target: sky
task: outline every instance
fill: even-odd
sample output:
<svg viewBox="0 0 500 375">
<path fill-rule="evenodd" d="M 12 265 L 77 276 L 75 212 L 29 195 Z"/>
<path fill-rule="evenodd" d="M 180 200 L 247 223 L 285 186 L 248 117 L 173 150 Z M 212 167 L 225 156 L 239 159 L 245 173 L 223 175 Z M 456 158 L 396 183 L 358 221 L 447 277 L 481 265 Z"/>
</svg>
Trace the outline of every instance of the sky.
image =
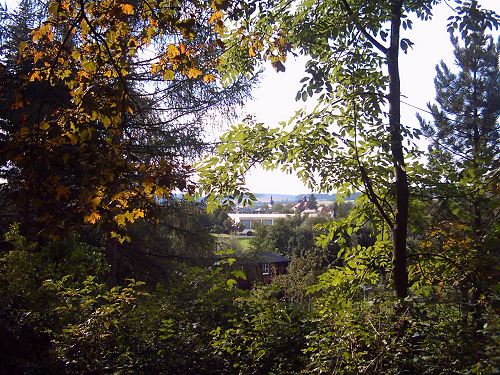
<svg viewBox="0 0 500 375">
<path fill-rule="evenodd" d="M 453 49 L 446 28 L 448 18 L 452 11 L 444 2 L 435 7 L 433 12 L 434 16 L 431 21 L 422 21 L 413 18 L 413 29 L 402 33 L 402 37 L 406 37 L 415 43 L 413 47 L 406 55 L 401 52 L 400 59 L 401 92 L 403 101 L 420 108 L 427 108 L 426 104 L 433 101 L 435 94 L 434 86 L 435 66 L 443 59 L 450 67 L 453 63 Z M 253 93 L 254 100 L 245 105 L 244 113 L 255 115 L 258 121 L 274 126 L 283 120 L 287 120 L 304 102 L 295 102 L 295 96 L 300 86 L 299 80 L 305 76 L 303 67 L 305 60 L 289 59 L 286 64 L 286 73 L 277 73 L 268 65 L 261 80 L 261 84 Z M 247 175 L 246 184 L 252 192 L 257 193 L 303 194 L 309 192 L 296 176 L 285 174 L 279 171 L 264 171 L 260 169 L 255 169 Z M 401 107 L 402 123 L 410 125 L 418 125 L 416 114 L 418 110 L 403 103 Z M 500 0 L 484 0 L 479 2 L 483 8 L 494 10 L 500 14 Z M 420 112 L 425 117 L 425 113 Z"/>
<path fill-rule="evenodd" d="M 420 108 L 426 108 L 426 104 L 433 101 L 435 94 L 434 88 L 435 66 L 443 59 L 449 66 L 453 65 L 452 47 L 446 30 L 447 18 L 453 13 L 445 1 L 433 9 L 433 19 L 429 21 L 423 21 L 413 18 L 413 30 L 402 31 L 401 37 L 408 37 L 414 44 L 413 48 L 406 54 L 401 53 L 400 59 L 401 92 L 403 101 Z M 286 72 L 278 73 L 268 64 L 261 78 L 260 86 L 255 89 L 252 94 L 254 99 L 246 103 L 242 111 L 242 118 L 249 114 L 254 115 L 258 121 L 271 126 L 277 126 L 280 121 L 288 120 L 294 113 L 298 109 L 305 105 L 303 101 L 295 102 L 295 96 L 300 86 L 299 80 L 305 76 L 304 69 L 305 57 L 295 58 L 290 56 L 286 64 Z M 264 171 L 257 167 L 247 175 L 247 185 L 252 192 L 258 193 L 290 194 L 295 195 L 309 193 L 309 191 L 296 176 L 285 174 L 279 171 Z M 406 104 L 401 104 L 402 123 L 409 125 L 417 125 L 416 114 L 418 110 Z M 479 2 L 483 8 L 494 10 L 500 14 L 500 0 L 480 0 Z M 18 0 L 0 0 L 11 8 L 17 4 Z"/>
</svg>

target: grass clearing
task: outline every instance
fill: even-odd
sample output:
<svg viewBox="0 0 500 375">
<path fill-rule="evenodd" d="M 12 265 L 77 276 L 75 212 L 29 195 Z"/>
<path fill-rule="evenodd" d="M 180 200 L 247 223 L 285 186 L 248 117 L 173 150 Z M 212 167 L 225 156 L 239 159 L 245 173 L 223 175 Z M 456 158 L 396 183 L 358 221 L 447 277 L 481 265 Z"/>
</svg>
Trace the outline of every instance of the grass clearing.
<svg viewBox="0 0 500 375">
<path fill-rule="evenodd" d="M 216 238 L 217 242 L 222 246 L 230 248 L 234 248 L 236 250 L 241 250 L 246 251 L 250 249 L 250 238 L 247 236 L 242 236 L 226 234 L 212 234 L 212 236 Z"/>
</svg>

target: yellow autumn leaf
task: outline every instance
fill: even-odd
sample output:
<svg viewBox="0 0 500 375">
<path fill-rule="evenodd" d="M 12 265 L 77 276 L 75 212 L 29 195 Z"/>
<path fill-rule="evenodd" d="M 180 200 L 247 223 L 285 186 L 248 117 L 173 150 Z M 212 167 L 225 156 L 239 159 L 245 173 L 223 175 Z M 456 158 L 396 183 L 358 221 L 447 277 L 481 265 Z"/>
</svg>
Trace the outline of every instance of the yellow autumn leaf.
<svg viewBox="0 0 500 375">
<path fill-rule="evenodd" d="M 170 44 L 167 48 L 166 55 L 170 58 L 174 58 L 180 55 L 180 51 L 179 50 L 174 44 Z"/>
<path fill-rule="evenodd" d="M 106 116 L 102 116 L 101 120 L 103 124 L 106 129 L 111 125 L 111 120 L 110 118 Z"/>
<path fill-rule="evenodd" d="M 33 54 L 33 59 L 36 64 L 44 55 L 43 54 L 43 52 L 39 51 L 35 51 Z"/>
<path fill-rule="evenodd" d="M 82 62 L 82 67 L 85 71 L 92 72 L 92 73 L 96 72 L 97 68 L 97 64 L 94 62 L 89 60 Z"/>
<path fill-rule="evenodd" d="M 223 24 L 222 20 L 217 20 L 214 27 L 214 32 L 216 33 L 223 34 L 225 31 L 224 22 Z"/>
<path fill-rule="evenodd" d="M 218 10 L 219 11 L 214 12 L 211 17 L 210 17 L 208 22 L 211 24 L 212 24 L 218 20 L 222 18 L 222 12 Z"/>
<path fill-rule="evenodd" d="M 134 215 L 133 211 L 126 211 L 123 215 L 125 219 L 131 223 L 135 222 Z"/>
<path fill-rule="evenodd" d="M 126 242 L 124 241 L 130 242 L 130 237 L 127 235 L 122 235 L 116 232 L 113 231 L 109 233 L 112 238 L 116 238 L 120 243 Z"/>
<path fill-rule="evenodd" d="M 161 186 L 157 185 L 155 187 L 155 195 L 158 197 L 160 197 L 164 195 L 165 191 Z"/>
<path fill-rule="evenodd" d="M 40 71 L 34 71 L 30 76 L 30 81 L 32 82 L 36 80 L 41 80 L 42 78 L 40 74 Z"/>
<path fill-rule="evenodd" d="M 81 78 L 85 78 L 90 79 L 90 75 L 87 71 L 83 70 L 81 70 L 78 72 L 78 76 L 81 80 Z"/>
<path fill-rule="evenodd" d="M 196 68 L 190 68 L 188 72 L 188 77 L 191 78 L 196 78 L 202 74 L 204 73 L 200 70 Z"/>
<path fill-rule="evenodd" d="M 203 77 L 203 82 L 208 83 L 213 82 L 215 80 L 215 76 L 211 74 L 208 74 Z"/>
<path fill-rule="evenodd" d="M 119 227 L 121 227 L 125 226 L 126 218 L 127 217 L 123 214 L 119 214 L 114 217 L 115 222 L 117 223 Z"/>
<path fill-rule="evenodd" d="M 153 185 L 153 179 L 149 176 L 145 178 L 142 183 L 144 190 L 144 192 L 146 195 L 150 195 L 152 191 Z"/>
<path fill-rule="evenodd" d="M 32 32 L 32 41 L 35 42 L 36 42 L 42 37 L 50 31 L 50 24 L 45 24 L 40 27 Z"/>
<path fill-rule="evenodd" d="M 158 73 L 160 71 L 161 67 L 161 65 L 156 63 L 154 63 L 153 65 L 152 63 L 151 69 L 151 73 L 154 74 Z"/>
<path fill-rule="evenodd" d="M 95 209 L 101 202 L 102 200 L 102 197 L 98 196 L 94 197 L 94 198 L 90 200 L 90 202 Z"/>
<path fill-rule="evenodd" d="M 134 13 L 134 9 L 132 5 L 130 4 L 123 4 L 121 7 L 124 14 L 129 15 L 133 15 Z"/>
<path fill-rule="evenodd" d="M 72 70 L 67 69 L 65 70 L 59 71 L 57 74 L 57 75 L 59 78 L 64 79 L 70 76 L 72 72 L 70 71 Z"/>
<path fill-rule="evenodd" d="M 256 53 L 254 49 L 252 48 L 254 47 L 250 47 L 248 53 L 250 57 L 255 57 L 256 55 Z"/>
<path fill-rule="evenodd" d="M 122 208 L 127 208 L 128 206 L 128 199 L 130 198 L 130 194 L 129 194 L 126 192 L 122 192 L 117 194 L 116 194 L 112 197 L 111 202 L 116 201 L 117 203 L 117 207 Z"/>
<path fill-rule="evenodd" d="M 116 76 L 116 72 L 115 71 L 110 69 L 106 69 L 102 74 L 103 76 L 107 78 L 111 78 Z"/>
<path fill-rule="evenodd" d="M 144 211 L 140 209 L 137 209 L 133 210 L 133 215 L 134 219 L 143 218 L 144 218 Z"/>
<path fill-rule="evenodd" d="M 58 12 L 59 6 L 58 2 L 51 2 L 51 3 L 48 8 L 49 13 L 54 16 L 57 16 Z"/>
<path fill-rule="evenodd" d="M 42 130 L 46 130 L 49 129 L 50 125 L 47 121 L 44 121 L 39 124 L 39 128 Z"/>
<path fill-rule="evenodd" d="M 125 226 L 126 222 L 134 223 L 136 219 L 145 217 L 144 216 L 144 211 L 140 209 L 135 209 L 131 211 L 126 211 L 125 213 L 116 215 L 114 219 L 117 224 L 121 227 Z"/>
<path fill-rule="evenodd" d="M 101 215 L 97 212 L 93 212 L 89 215 L 85 216 L 84 221 L 87 223 L 95 224 L 99 219 L 100 221 Z"/>
<path fill-rule="evenodd" d="M 130 242 L 130 236 L 126 235 L 121 235 L 123 236 L 118 236 L 117 238 L 120 243 L 123 244 L 123 242 Z"/>
<path fill-rule="evenodd" d="M 138 40 L 132 37 L 133 38 L 130 38 L 128 42 L 130 48 L 131 47 L 135 47 L 139 46 L 139 44 Z"/>
<path fill-rule="evenodd" d="M 67 132 L 63 134 L 68 137 L 72 145 L 76 145 L 78 142 L 78 137 L 74 134 L 70 132 Z"/>
</svg>

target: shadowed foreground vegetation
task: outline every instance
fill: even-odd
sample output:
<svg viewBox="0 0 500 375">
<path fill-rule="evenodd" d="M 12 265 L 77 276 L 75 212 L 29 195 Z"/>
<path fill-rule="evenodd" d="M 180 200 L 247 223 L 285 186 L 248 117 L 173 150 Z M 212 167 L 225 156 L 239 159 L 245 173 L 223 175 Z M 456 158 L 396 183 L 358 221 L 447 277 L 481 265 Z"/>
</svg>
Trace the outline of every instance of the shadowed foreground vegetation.
<svg viewBox="0 0 500 375">
<path fill-rule="evenodd" d="M 500 86 L 498 42 L 489 34 L 497 32 L 499 16 L 473 1 L 449 2 L 449 31 L 454 49 L 455 67 L 441 63 L 436 70 L 436 96 L 415 128 L 406 126 L 400 119 L 399 52 L 411 53 L 411 40 L 400 36 L 404 29 L 410 34 L 413 19 L 429 20 L 438 0 L 208 1 L 21 0 L 18 10 L 0 10 L 0 374 L 497 374 L 499 367 L 499 144 Z M 336 192 L 337 200 L 330 214 L 319 217 L 294 216 L 257 229 L 251 239 L 221 234 L 238 230 L 226 215 L 234 204 L 249 204 L 256 199 L 245 187 L 244 173 L 259 162 L 266 168 L 295 172 L 313 192 Z M 301 110 L 278 130 L 256 122 L 250 117 L 230 128 L 217 143 L 207 142 L 207 123 L 233 121 L 238 108 L 248 98 L 265 60 L 282 73 L 291 53 L 308 57 L 297 101 L 318 100 L 313 110 Z M 289 258 L 288 272 L 248 291 L 237 287 L 246 276 L 235 260 L 238 255 L 270 252 Z M 420 149 L 414 139 L 425 139 L 428 149 Z M 355 203 L 341 201 L 355 195 Z"/>
</svg>

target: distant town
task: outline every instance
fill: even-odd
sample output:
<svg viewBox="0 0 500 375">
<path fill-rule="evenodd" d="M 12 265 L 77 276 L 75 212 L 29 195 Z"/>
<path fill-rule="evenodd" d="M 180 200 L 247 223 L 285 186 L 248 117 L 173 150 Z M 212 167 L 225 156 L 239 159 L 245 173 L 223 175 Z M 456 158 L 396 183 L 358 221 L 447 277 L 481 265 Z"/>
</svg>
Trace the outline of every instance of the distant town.
<svg viewBox="0 0 500 375">
<path fill-rule="evenodd" d="M 281 219 L 295 215 L 299 215 L 305 217 L 311 217 L 322 216 L 334 218 L 337 216 L 339 206 L 336 200 L 336 194 L 316 194 L 302 195 L 266 194 L 255 194 L 257 200 L 252 207 L 237 206 L 233 212 L 228 214 L 240 234 L 252 235 L 255 228 L 259 225 L 270 225 L 274 224 L 275 220 Z M 355 193 L 344 202 L 351 205 L 359 193 Z"/>
</svg>

